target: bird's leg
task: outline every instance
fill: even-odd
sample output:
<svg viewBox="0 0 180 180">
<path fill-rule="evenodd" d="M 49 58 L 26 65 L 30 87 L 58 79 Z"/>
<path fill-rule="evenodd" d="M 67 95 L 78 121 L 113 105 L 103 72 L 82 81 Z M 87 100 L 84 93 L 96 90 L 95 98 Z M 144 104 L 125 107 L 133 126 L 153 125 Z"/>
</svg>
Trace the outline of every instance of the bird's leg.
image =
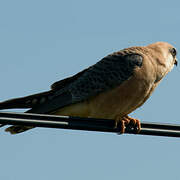
<svg viewBox="0 0 180 180">
<path fill-rule="evenodd" d="M 120 130 L 119 134 L 121 134 L 125 133 L 125 129 L 132 129 L 137 133 L 139 133 L 141 129 L 141 124 L 139 120 L 132 118 L 126 115 L 126 116 L 119 118 L 117 117 L 115 121 L 115 128 L 119 128 Z"/>
</svg>

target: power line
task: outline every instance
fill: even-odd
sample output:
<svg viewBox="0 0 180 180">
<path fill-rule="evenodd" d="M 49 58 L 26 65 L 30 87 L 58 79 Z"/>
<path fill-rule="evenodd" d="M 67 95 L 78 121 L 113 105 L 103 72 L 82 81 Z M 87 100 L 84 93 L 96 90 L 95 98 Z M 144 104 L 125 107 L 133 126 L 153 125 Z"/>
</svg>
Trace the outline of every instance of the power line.
<svg viewBox="0 0 180 180">
<path fill-rule="evenodd" d="M 115 121 L 113 120 L 106 119 L 86 118 L 63 116 L 48 115 L 40 114 L 21 113 L 7 112 L 0 112 L 0 124 L 5 125 L 24 125 L 37 127 L 56 128 L 68 129 L 77 130 L 93 131 L 104 132 L 117 133 L 119 132 L 119 128 L 115 128 Z M 142 122 L 141 125 L 141 131 L 137 134 L 142 135 L 167 136 L 170 137 L 180 137 L 180 125 L 174 124 L 170 124 L 150 123 Z M 135 127 L 129 126 L 127 126 L 125 132 L 127 134 L 136 134 L 136 130 Z"/>
</svg>

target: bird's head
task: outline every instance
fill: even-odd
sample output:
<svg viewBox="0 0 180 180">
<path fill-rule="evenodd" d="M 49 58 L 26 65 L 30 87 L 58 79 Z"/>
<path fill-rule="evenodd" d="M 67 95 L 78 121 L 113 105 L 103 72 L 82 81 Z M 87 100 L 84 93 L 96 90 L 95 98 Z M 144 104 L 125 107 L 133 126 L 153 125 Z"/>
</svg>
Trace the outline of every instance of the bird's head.
<svg viewBox="0 0 180 180">
<path fill-rule="evenodd" d="M 157 42 L 152 44 L 151 44 L 147 46 L 147 47 L 152 50 L 154 55 L 153 60 L 156 66 L 157 76 L 157 81 L 161 80 L 165 75 L 173 69 L 174 65 L 176 65 L 177 67 L 178 62 L 176 57 L 177 53 L 176 49 L 170 44 L 165 42 Z"/>
</svg>

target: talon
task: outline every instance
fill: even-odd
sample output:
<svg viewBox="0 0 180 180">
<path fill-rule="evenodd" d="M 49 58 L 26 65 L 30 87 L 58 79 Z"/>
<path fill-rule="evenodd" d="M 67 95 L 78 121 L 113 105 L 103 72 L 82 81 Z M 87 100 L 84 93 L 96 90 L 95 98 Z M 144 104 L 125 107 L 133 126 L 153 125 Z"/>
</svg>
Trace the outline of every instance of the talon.
<svg viewBox="0 0 180 180">
<path fill-rule="evenodd" d="M 115 121 L 115 128 L 119 129 L 118 130 L 118 133 L 119 135 L 125 133 L 125 130 L 128 123 L 129 125 L 129 121 L 130 122 L 128 118 L 124 117 L 123 120 L 121 117 L 117 117 Z"/>
<path fill-rule="evenodd" d="M 140 120 L 136 120 L 136 125 L 135 123 L 136 127 L 136 131 L 138 134 L 141 130 L 141 125 Z"/>
<path fill-rule="evenodd" d="M 126 124 L 125 126 L 126 122 L 127 121 L 122 120 L 121 122 L 120 133 L 121 134 L 125 133 L 125 132 Z"/>
<path fill-rule="evenodd" d="M 115 128 L 118 128 L 119 126 L 119 133 L 117 134 L 121 134 L 125 133 L 126 129 L 127 129 L 132 132 L 139 133 L 141 129 L 141 124 L 139 120 L 132 118 L 128 116 L 123 117 L 121 120 L 115 119 L 117 120 L 115 124 Z"/>
<path fill-rule="evenodd" d="M 129 122 L 126 126 L 127 130 L 128 129 L 132 131 L 130 132 L 139 133 L 141 129 L 141 124 L 139 120 L 132 118 L 128 116 L 125 117 L 128 118 Z"/>
</svg>

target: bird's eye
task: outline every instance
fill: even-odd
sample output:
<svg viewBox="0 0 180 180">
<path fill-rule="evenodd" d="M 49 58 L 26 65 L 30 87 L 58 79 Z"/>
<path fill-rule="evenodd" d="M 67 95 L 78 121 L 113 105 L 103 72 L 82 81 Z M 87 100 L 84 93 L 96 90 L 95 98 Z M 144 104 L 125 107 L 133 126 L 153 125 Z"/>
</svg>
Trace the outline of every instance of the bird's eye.
<svg viewBox="0 0 180 180">
<path fill-rule="evenodd" d="M 177 52 L 175 48 L 171 48 L 173 49 L 170 49 L 170 51 L 173 57 L 175 57 L 177 54 Z"/>
</svg>

